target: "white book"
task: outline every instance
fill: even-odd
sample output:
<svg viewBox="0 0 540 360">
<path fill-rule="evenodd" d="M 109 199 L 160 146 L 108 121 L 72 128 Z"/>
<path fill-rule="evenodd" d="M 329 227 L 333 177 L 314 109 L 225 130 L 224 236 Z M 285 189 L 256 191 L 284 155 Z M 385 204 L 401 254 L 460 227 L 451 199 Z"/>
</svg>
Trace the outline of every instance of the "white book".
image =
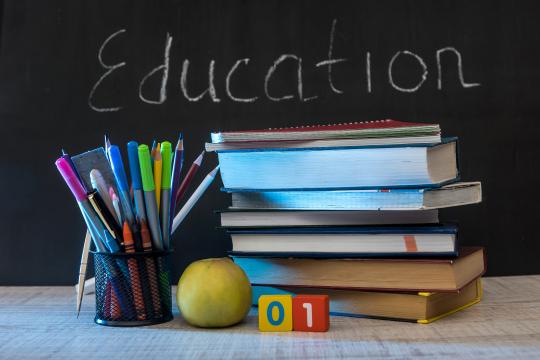
<svg viewBox="0 0 540 360">
<path fill-rule="evenodd" d="M 230 228 L 237 227 L 271 227 L 320 226 L 347 226 L 407 224 L 426 224 L 439 222 L 438 210 L 412 211 L 347 211 L 349 210 L 323 211 L 312 210 L 304 211 L 301 210 L 297 211 L 262 211 L 254 210 L 240 211 L 227 210 L 220 212 L 221 226 Z"/>
</svg>

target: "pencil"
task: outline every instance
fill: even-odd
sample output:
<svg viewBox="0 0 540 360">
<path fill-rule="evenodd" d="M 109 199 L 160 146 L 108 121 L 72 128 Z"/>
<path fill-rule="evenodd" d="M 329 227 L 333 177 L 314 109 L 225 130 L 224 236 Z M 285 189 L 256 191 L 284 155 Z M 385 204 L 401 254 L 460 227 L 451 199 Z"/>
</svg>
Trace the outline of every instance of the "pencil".
<svg viewBox="0 0 540 360">
<path fill-rule="evenodd" d="M 175 195 L 175 207 L 178 207 L 180 201 L 186 192 L 194 177 L 200 167 L 204 157 L 205 151 L 202 151 L 201 153 L 195 160 L 188 171 L 184 179 L 177 190 L 177 192 Z M 176 214 L 171 214 L 172 218 Z"/>
<path fill-rule="evenodd" d="M 139 273 L 136 260 L 135 258 L 128 258 L 127 261 L 128 262 L 129 276 L 134 299 L 136 314 L 138 320 L 146 320 L 145 307 Z M 132 233 L 129 226 L 128 222 L 124 220 L 123 231 L 123 236 L 125 251 L 127 253 L 135 253 L 135 245 Z"/>
<path fill-rule="evenodd" d="M 154 158 L 153 170 L 155 189 L 156 202 L 157 206 L 158 216 L 160 211 L 161 188 L 162 166 L 161 143 L 158 143 L 154 152 L 153 158 Z"/>
<path fill-rule="evenodd" d="M 161 304 L 159 294 L 156 271 L 154 263 L 154 259 L 150 257 L 145 257 L 146 264 L 146 268 L 148 276 L 148 281 L 150 286 L 151 292 L 152 302 L 154 309 L 154 314 L 157 316 L 161 316 Z M 144 219 L 140 219 L 141 231 L 141 235 L 144 252 L 152 252 L 152 244 L 151 239 L 150 232 L 146 223 Z"/>
<path fill-rule="evenodd" d="M 84 294 L 85 281 L 87 268 L 87 264 L 89 252 L 89 250 L 91 243 L 91 236 L 89 231 L 87 229 L 84 241 L 79 270 L 78 286 L 77 293 L 77 317 L 79 316 L 82 302 Z"/>
<path fill-rule="evenodd" d="M 175 213 L 176 205 L 175 198 L 176 200 L 176 193 L 181 182 L 181 176 L 184 158 L 183 151 L 184 153 L 183 140 L 183 134 L 180 132 L 178 141 L 175 150 L 172 168 L 171 181 L 170 203 L 169 218 L 170 216 L 169 223 L 170 225 L 171 220 Z"/>
<path fill-rule="evenodd" d="M 157 141 L 155 140 L 153 140 L 152 145 L 150 149 L 150 158 L 152 167 L 153 169 L 153 164 L 154 160 L 155 152 L 157 145 Z"/>
<path fill-rule="evenodd" d="M 176 230 L 194 206 L 214 180 L 219 169 L 219 165 L 211 171 L 205 178 L 191 196 L 183 207 L 175 217 L 172 226 L 171 231 L 171 235 Z"/>
</svg>

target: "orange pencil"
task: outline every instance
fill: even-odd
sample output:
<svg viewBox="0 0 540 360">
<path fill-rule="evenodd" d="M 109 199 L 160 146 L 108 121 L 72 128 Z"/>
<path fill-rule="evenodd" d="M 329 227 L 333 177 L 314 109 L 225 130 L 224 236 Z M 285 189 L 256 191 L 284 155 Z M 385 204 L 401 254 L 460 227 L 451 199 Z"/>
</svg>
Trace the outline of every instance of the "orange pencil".
<svg viewBox="0 0 540 360">
<path fill-rule="evenodd" d="M 154 309 L 155 316 L 161 316 L 161 304 L 159 294 L 156 271 L 152 257 L 146 257 L 146 264 L 149 283 L 152 297 L 152 301 Z M 152 244 L 151 239 L 150 232 L 146 223 L 144 219 L 140 219 L 142 245 L 145 252 L 152 252 Z"/>
<path fill-rule="evenodd" d="M 132 288 L 135 305 L 136 312 L 138 320 L 145 320 L 146 318 L 144 300 L 142 292 L 141 281 L 137 265 L 136 259 L 130 257 L 127 262 L 130 276 L 131 288 Z M 132 233 L 128 224 L 127 221 L 124 221 L 123 232 L 123 236 L 125 251 L 127 253 L 135 253 L 135 246 Z"/>
</svg>

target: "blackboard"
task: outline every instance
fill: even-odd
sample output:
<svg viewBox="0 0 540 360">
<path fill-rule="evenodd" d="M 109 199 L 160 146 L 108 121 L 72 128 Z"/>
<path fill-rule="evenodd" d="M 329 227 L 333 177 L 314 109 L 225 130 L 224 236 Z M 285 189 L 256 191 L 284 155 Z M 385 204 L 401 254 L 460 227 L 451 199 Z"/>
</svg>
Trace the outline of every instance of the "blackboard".
<svg viewBox="0 0 540 360">
<path fill-rule="evenodd" d="M 489 275 L 502 275 L 539 273 L 538 208 L 539 197 L 538 144 L 540 111 L 537 88 L 540 78 L 540 5 L 534 1 L 327 1 L 104 1 L 39 1 L 5 0 L 2 7 L 0 87 L 1 105 L 1 151 L 0 284 L 74 284 L 85 229 L 75 202 L 53 165 L 62 147 L 73 155 L 101 145 L 104 133 L 121 146 L 131 139 L 149 143 L 153 138 L 175 140 L 179 131 L 185 132 L 186 159 L 188 163 L 201 151 L 212 130 L 231 130 L 389 118 L 440 123 L 445 134 L 461 138 L 462 179 L 483 181 L 484 203 L 443 211 L 442 218 L 460 222 L 462 243 L 487 246 Z M 230 199 L 220 192 L 216 181 L 174 237 L 173 276 L 176 280 L 184 267 L 193 259 L 223 256 L 231 243 L 220 230 L 213 210 L 227 207 Z M 208 155 L 196 182 L 217 163 L 214 153 Z"/>
</svg>

